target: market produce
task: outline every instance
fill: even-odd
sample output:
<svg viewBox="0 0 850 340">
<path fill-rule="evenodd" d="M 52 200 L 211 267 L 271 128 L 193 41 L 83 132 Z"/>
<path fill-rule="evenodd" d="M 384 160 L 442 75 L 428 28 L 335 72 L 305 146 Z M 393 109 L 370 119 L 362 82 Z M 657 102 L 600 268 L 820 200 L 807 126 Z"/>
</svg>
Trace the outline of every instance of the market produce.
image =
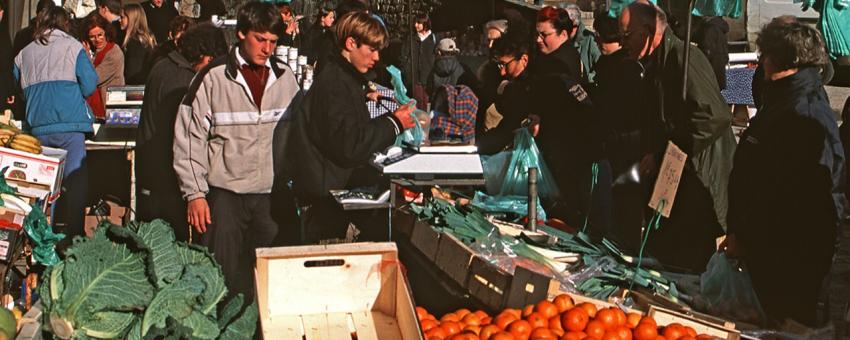
<svg viewBox="0 0 850 340">
<path fill-rule="evenodd" d="M 176 242 L 171 227 L 160 219 L 149 223 L 131 223 L 123 227 L 104 222 L 99 225 L 92 238 L 77 237 L 67 250 L 65 259 L 47 270 L 39 290 L 44 308 L 44 323 L 57 338 L 64 339 L 162 339 L 251 339 L 255 331 L 258 314 L 256 303 L 244 308 L 241 294 L 227 301 L 223 301 L 227 293 L 220 267 L 206 248 Z"/>
<path fill-rule="evenodd" d="M 42 147 L 38 139 L 25 133 L 19 129 L 11 125 L 5 124 L 0 124 L 0 144 L 6 147 L 21 151 L 37 154 L 41 154 L 42 151 Z"/>
<path fill-rule="evenodd" d="M 10 340 L 15 339 L 16 331 L 16 319 L 12 312 L 5 308 L 0 308 L 0 340 Z"/>
<path fill-rule="evenodd" d="M 521 310 L 509 308 L 505 309 L 493 317 L 480 310 L 473 312 L 467 309 L 461 309 L 443 316 L 438 320 L 423 307 L 415 307 L 420 326 L 426 340 L 540 340 L 547 339 L 576 340 L 587 339 L 610 340 L 709 340 L 711 336 L 697 333 L 693 328 L 674 323 L 659 328 L 654 318 L 636 313 L 627 313 L 616 307 L 600 307 L 588 302 L 576 304 L 568 294 L 562 294 L 551 300 L 543 300 L 534 305 L 529 305 Z"/>
</svg>

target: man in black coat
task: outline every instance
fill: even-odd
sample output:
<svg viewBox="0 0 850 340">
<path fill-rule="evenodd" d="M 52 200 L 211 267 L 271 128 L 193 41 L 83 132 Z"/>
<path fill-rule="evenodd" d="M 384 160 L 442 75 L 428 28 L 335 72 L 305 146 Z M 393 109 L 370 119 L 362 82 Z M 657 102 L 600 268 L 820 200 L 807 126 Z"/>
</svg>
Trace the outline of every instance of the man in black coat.
<svg viewBox="0 0 850 340">
<path fill-rule="evenodd" d="M 179 14 L 171 1 L 163 0 L 150 0 L 142 3 L 150 30 L 154 34 L 157 44 L 162 44 L 168 41 L 168 34 L 171 20 Z"/>
<path fill-rule="evenodd" d="M 378 184 L 377 171 L 368 164 L 372 154 L 392 145 L 397 135 L 415 124 L 411 115 L 413 108 L 409 105 L 402 106 L 395 112 L 371 119 L 366 105 L 368 86 L 364 76 L 379 60 L 379 49 L 385 46 L 387 38 L 386 31 L 377 19 L 366 13 L 357 11 L 345 15 L 337 22 L 336 37 L 338 53 L 331 57 L 307 94 L 296 119 L 296 129 L 294 145 L 297 156 L 293 163 L 294 169 L 293 188 L 299 203 L 304 207 L 302 216 L 307 243 L 314 243 L 324 239 L 345 238 L 348 223 L 353 221 L 363 233 L 375 235 L 386 229 L 385 211 L 374 211 L 361 214 L 351 214 L 343 211 L 330 194 L 328 190 L 341 189 L 351 189 Z M 374 222 L 373 212 L 384 217 L 384 223 Z"/>
<path fill-rule="evenodd" d="M 154 66 L 147 81 L 140 122 L 136 141 L 137 207 L 138 219 L 145 221 L 161 218 L 168 222 L 174 229 L 177 240 L 186 241 L 190 238 L 187 222 L 186 204 L 179 189 L 177 177 L 173 168 L 173 147 L 175 118 L 180 104 L 195 74 L 214 58 L 227 54 L 227 45 L 223 32 L 210 24 L 204 24 L 190 29 L 182 35 L 178 48 Z"/>
</svg>

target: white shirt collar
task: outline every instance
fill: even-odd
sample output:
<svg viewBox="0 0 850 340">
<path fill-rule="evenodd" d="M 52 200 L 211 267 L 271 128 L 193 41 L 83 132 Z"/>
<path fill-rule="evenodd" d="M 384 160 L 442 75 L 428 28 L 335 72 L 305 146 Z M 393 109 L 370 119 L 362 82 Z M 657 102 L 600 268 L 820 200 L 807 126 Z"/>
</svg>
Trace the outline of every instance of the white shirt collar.
<svg viewBox="0 0 850 340">
<path fill-rule="evenodd" d="M 237 61 L 240 67 L 247 65 L 251 65 L 241 56 L 239 48 L 237 45 L 236 50 L 236 55 Z M 270 58 L 266 60 L 265 66 L 269 68 L 271 68 L 271 58 L 272 60 L 271 56 Z"/>
</svg>

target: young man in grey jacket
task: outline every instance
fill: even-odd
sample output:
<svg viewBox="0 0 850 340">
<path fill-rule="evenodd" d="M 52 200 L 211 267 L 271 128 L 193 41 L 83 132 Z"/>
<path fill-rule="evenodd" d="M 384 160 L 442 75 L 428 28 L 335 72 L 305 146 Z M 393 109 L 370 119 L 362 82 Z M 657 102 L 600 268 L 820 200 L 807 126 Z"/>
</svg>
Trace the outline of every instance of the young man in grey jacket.
<svg viewBox="0 0 850 340">
<path fill-rule="evenodd" d="M 188 222 L 199 235 L 200 243 L 210 248 L 221 267 L 228 287 L 232 293 L 243 293 L 249 299 L 253 297 L 253 270 L 254 250 L 258 247 L 270 246 L 278 231 L 278 225 L 272 217 L 271 193 L 274 179 L 273 138 L 275 134 L 288 134 L 288 121 L 291 117 L 289 108 L 299 91 L 293 72 L 281 61 L 272 56 L 283 24 L 274 6 L 268 3 L 248 2 L 239 9 L 237 21 L 238 45 L 232 48 L 228 56 L 212 62 L 195 77 L 180 107 L 175 125 L 174 164 L 183 197 L 187 202 Z"/>
</svg>

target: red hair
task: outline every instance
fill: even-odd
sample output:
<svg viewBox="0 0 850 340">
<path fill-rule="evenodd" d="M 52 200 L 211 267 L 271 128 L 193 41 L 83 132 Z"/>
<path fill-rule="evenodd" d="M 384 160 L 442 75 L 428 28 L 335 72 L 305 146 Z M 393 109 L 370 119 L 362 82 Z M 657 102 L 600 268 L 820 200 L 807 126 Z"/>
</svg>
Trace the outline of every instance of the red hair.
<svg viewBox="0 0 850 340">
<path fill-rule="evenodd" d="M 557 30 L 558 34 L 563 31 L 572 31 L 573 25 L 568 13 L 565 9 L 551 6 L 547 6 L 538 11 L 537 16 L 537 23 L 548 22 Z"/>
</svg>

